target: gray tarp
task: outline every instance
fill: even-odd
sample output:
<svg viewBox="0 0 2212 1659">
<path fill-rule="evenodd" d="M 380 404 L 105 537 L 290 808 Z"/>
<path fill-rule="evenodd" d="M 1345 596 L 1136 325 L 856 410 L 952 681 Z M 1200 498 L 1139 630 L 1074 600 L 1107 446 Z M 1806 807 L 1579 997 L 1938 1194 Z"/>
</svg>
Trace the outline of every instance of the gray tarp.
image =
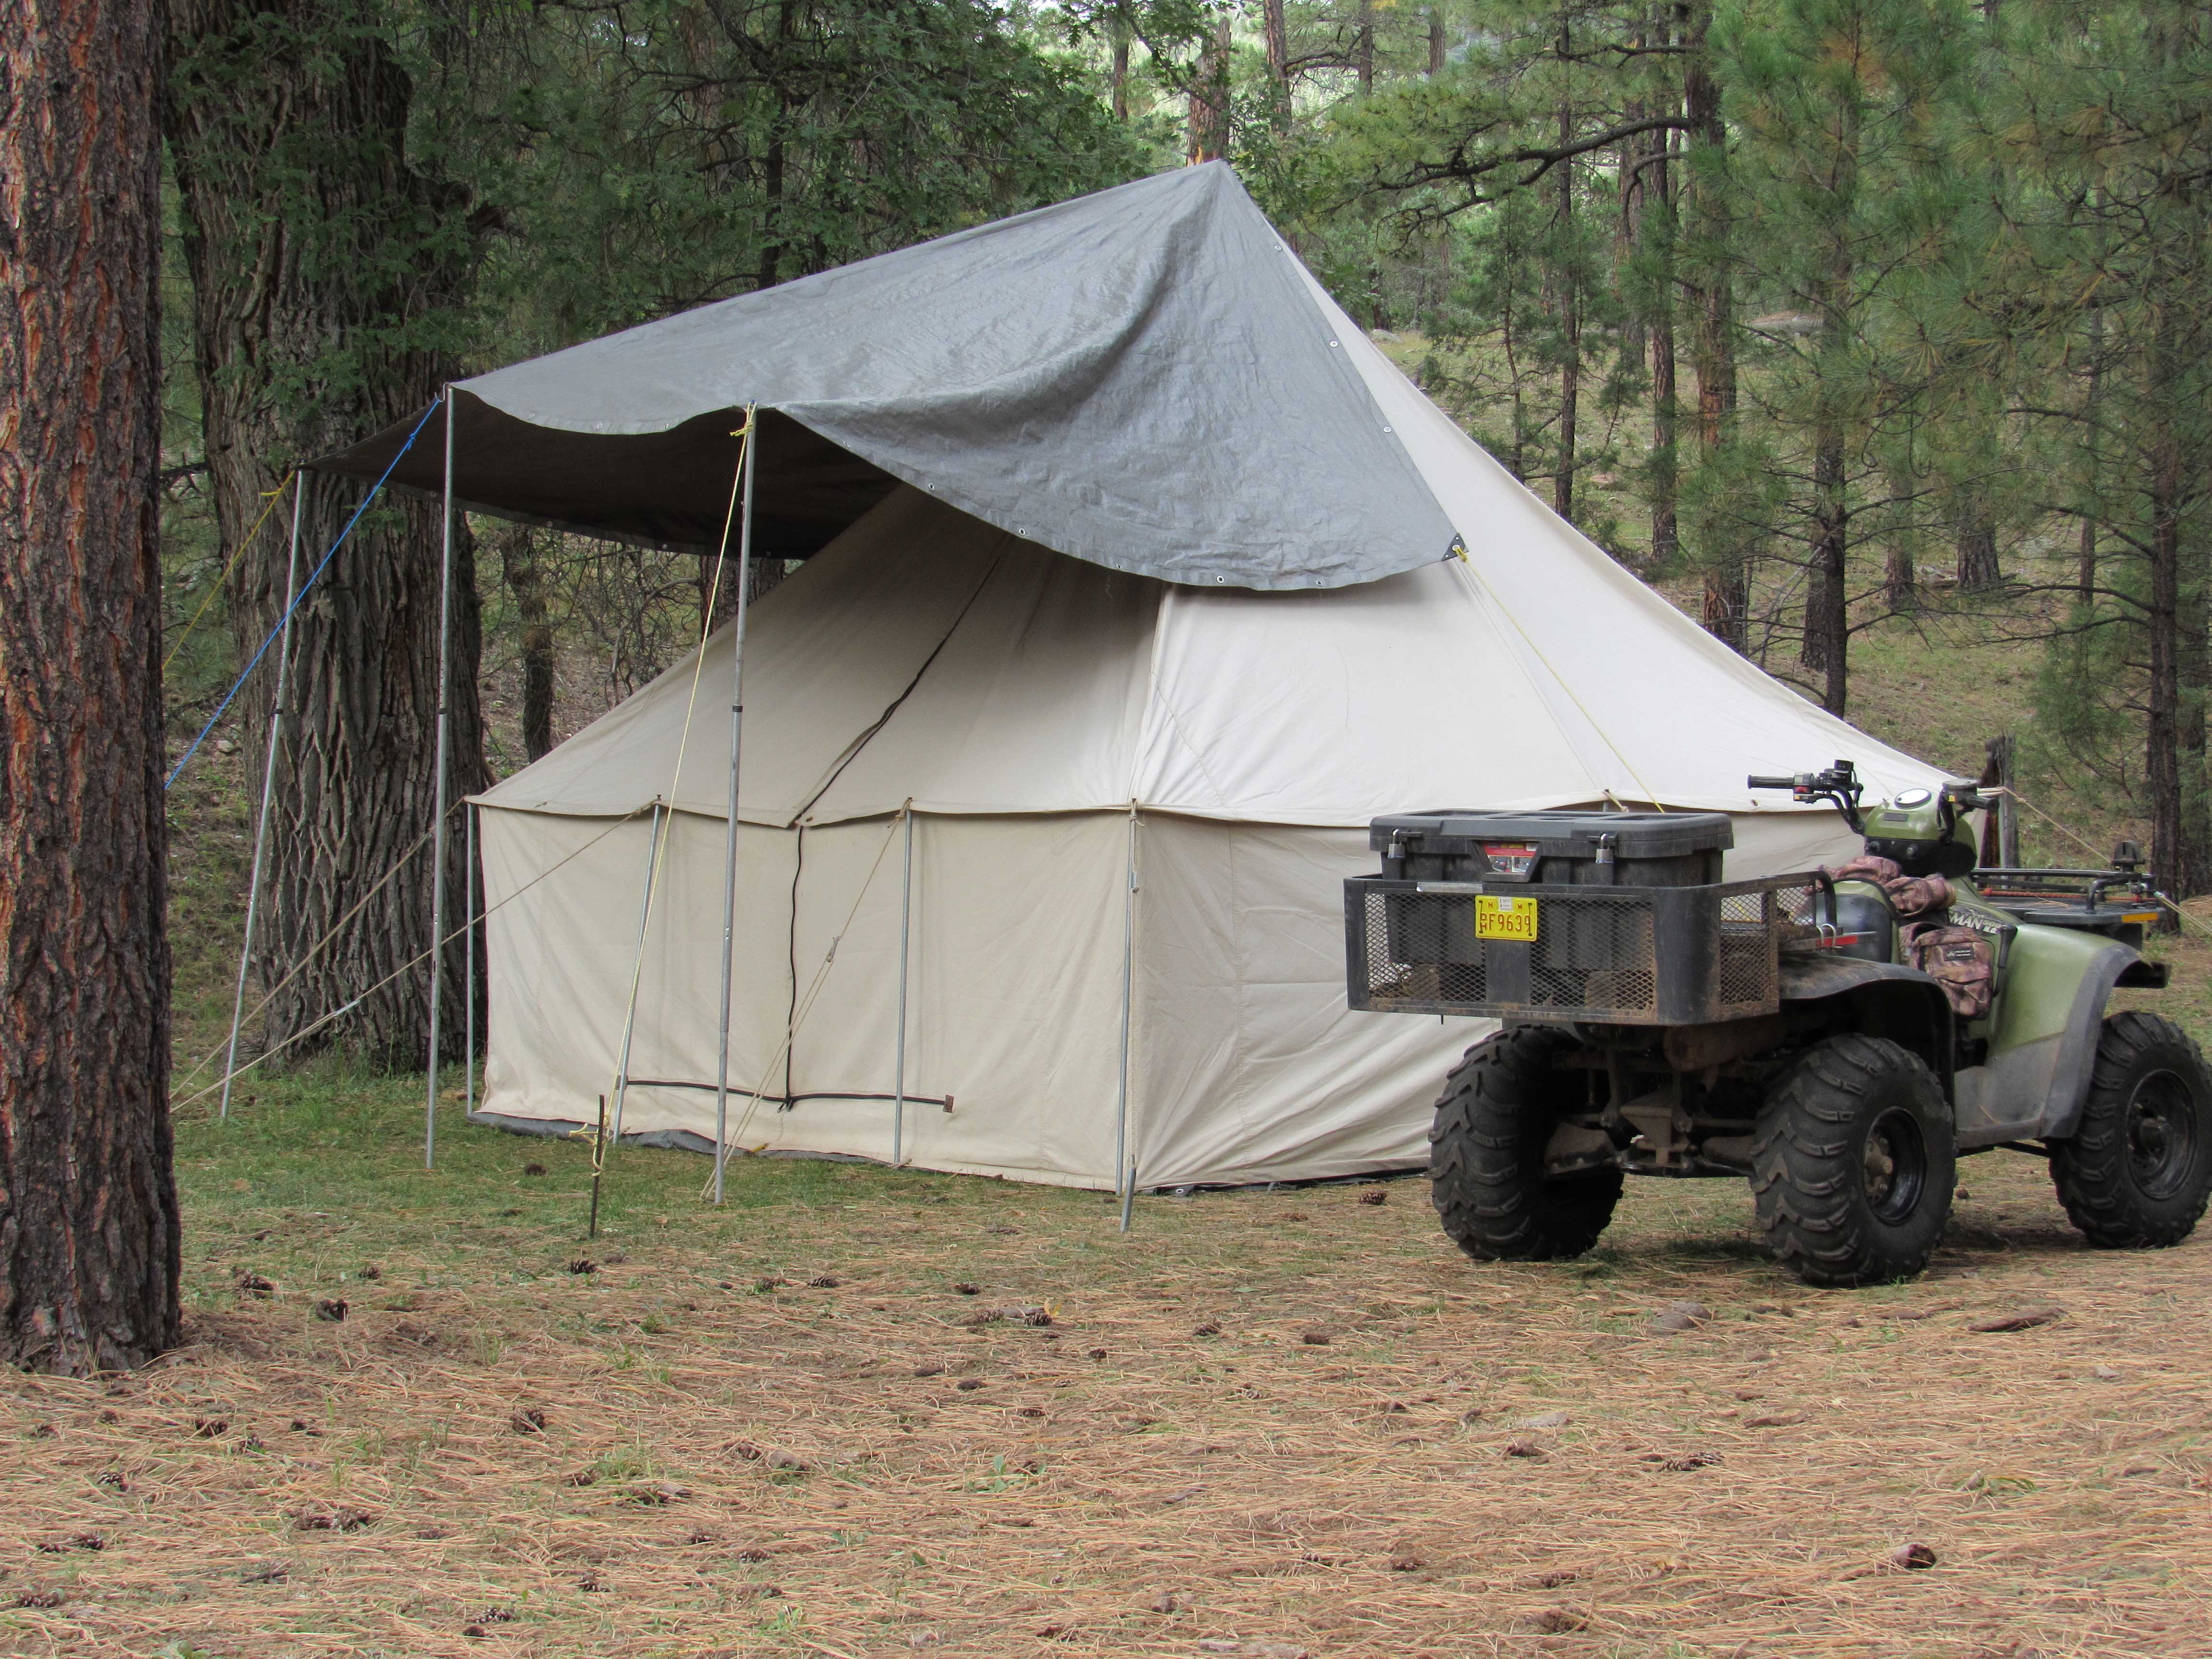
<svg viewBox="0 0 2212 1659">
<path fill-rule="evenodd" d="M 1271 589 L 1345 586 L 1406 571 L 1448 556 L 1455 531 L 1343 349 L 1334 313 L 1224 163 L 1157 176 L 681 314 L 459 383 L 454 493 L 471 507 L 594 533 L 691 547 L 718 543 L 730 499 L 737 408 L 755 402 L 781 417 L 763 422 L 757 513 L 762 550 L 803 554 L 829 539 L 902 479 L 1001 529 L 1094 563 L 1176 582 Z M 412 418 L 319 464 L 325 470 L 374 481 L 416 423 Z M 395 486 L 428 493 L 442 483 L 442 416 L 392 472 Z"/>
</svg>

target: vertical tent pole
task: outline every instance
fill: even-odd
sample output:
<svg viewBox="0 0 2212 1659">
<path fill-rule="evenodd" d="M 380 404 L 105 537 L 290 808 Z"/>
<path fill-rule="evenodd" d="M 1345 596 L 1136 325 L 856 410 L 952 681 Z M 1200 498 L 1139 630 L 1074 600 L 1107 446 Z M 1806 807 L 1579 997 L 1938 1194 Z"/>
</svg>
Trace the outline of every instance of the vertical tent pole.
<svg viewBox="0 0 2212 1659">
<path fill-rule="evenodd" d="M 753 490 L 758 441 L 757 405 L 748 405 L 744 432 L 737 609 L 732 659 L 731 758 L 726 804 L 726 860 L 716 1106 L 716 1141 L 714 1189 L 715 1204 L 723 1203 L 727 1148 L 727 1115 L 731 1006 L 732 994 L 735 886 L 738 833 L 739 785 L 743 710 L 742 670 L 749 598 L 753 515 Z"/>
<path fill-rule="evenodd" d="M 914 826 L 912 798 L 905 805 L 904 844 L 901 923 L 901 958 L 899 967 L 893 1162 L 894 1169 L 902 1166 L 906 1044 L 908 1014 L 910 910 Z"/>
<path fill-rule="evenodd" d="M 1133 979 L 1134 896 L 1137 890 L 1136 855 L 1138 818 L 1133 802 L 1128 819 L 1125 886 L 1125 934 L 1121 995 L 1119 1094 L 1116 1150 L 1117 1179 L 1121 1198 L 1120 1230 L 1127 1233 L 1131 1224 L 1135 1176 L 1134 1159 L 1128 1136 L 1129 1062 Z"/>
<path fill-rule="evenodd" d="M 250 877 L 248 902 L 237 979 L 219 1117 L 227 1119 L 236 1064 L 236 1054 L 263 870 L 266 834 L 271 806 L 273 783 L 289 661 L 289 648 L 296 586 L 305 481 L 304 471 L 295 473 L 295 500 L 290 537 L 284 617 L 281 633 L 264 769 Z"/>
<path fill-rule="evenodd" d="M 445 410 L 444 484 L 441 513 L 442 539 L 439 632 L 438 692 L 435 726 L 434 853 L 425 1139 L 425 1168 L 434 1168 L 435 1110 L 437 1099 L 444 909 L 448 710 L 450 687 L 450 618 L 453 568 L 454 410 L 450 383 L 441 391 Z"/>
<path fill-rule="evenodd" d="M 465 1113 L 474 1114 L 474 1051 L 476 1044 L 475 996 L 477 981 L 476 939 L 477 917 L 477 810 L 472 801 L 465 808 L 466 838 L 464 911 L 467 930 L 466 945 L 465 1074 Z"/>
<path fill-rule="evenodd" d="M 645 945 L 653 899 L 663 807 L 658 800 L 653 803 L 637 947 L 637 966 L 623 1024 L 615 1086 L 614 1137 L 619 1141 L 629 1078 L 629 1070 Z"/>
</svg>

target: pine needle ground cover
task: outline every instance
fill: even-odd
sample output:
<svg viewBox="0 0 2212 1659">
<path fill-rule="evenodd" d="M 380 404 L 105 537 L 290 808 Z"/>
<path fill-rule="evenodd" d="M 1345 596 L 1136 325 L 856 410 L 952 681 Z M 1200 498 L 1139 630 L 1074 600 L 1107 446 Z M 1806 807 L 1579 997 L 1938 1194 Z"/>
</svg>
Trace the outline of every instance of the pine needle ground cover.
<svg viewBox="0 0 2212 1659">
<path fill-rule="evenodd" d="M 737 1162 L 725 1212 L 698 1203 L 704 1159 L 626 1149 L 615 1158 L 598 1240 L 583 1241 L 587 1151 L 446 1123 L 438 1170 L 420 1169 L 420 1093 L 333 1072 L 255 1083 L 226 1124 L 184 1121 L 190 1344 L 146 1373 L 91 1384 L 0 1376 L 0 1651 L 94 1656 L 912 1655 L 1825 1656 L 2203 1655 L 2212 1567 L 2212 1236 L 2164 1254 L 2091 1254 L 2066 1227 L 2039 1164 L 2004 1153 L 1968 1161 L 1951 1242 L 1923 1281 L 1853 1293 L 1805 1291 L 1760 1258 L 1739 1185 L 1636 1182 L 1599 1252 L 1568 1265 L 1475 1267 L 1439 1236 L 1419 1182 L 1143 1200 L 1126 1238 L 1101 1196 L 827 1163 Z"/>
</svg>

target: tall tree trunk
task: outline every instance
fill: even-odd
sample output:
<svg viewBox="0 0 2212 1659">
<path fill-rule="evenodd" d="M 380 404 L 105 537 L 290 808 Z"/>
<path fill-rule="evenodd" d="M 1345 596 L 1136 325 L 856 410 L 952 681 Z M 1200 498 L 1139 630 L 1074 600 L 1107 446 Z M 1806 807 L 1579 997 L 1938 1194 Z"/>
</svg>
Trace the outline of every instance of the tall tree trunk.
<svg viewBox="0 0 2212 1659">
<path fill-rule="evenodd" d="M 1651 398 L 1653 443 L 1647 474 L 1651 519 L 1651 566 L 1656 574 L 1670 573 L 1679 554 L 1677 428 L 1677 365 L 1674 317 L 1674 307 L 1672 157 L 1675 139 L 1672 133 L 1664 136 L 1666 152 L 1651 168 L 1651 198 L 1664 238 L 1662 265 L 1656 285 L 1650 325 Z"/>
<path fill-rule="evenodd" d="M 1447 39 L 1444 23 L 1440 9 L 1432 6 L 1428 11 L 1428 52 L 1426 73 L 1431 78 L 1440 74 L 1447 64 Z M 1280 5 L 1280 0 L 1270 0 L 1271 3 Z"/>
<path fill-rule="evenodd" d="M 2098 423 L 2103 417 L 2104 323 L 2103 307 L 2093 307 L 2090 318 L 2089 373 L 2082 403 L 2082 459 L 2085 475 L 2077 567 L 2077 598 L 2085 607 L 2094 601 L 2099 553 L 2098 526 L 2104 502 Z"/>
<path fill-rule="evenodd" d="M 763 163 L 762 245 L 756 281 L 757 291 L 775 287 L 781 281 L 781 266 L 786 244 L 782 223 L 787 136 L 794 112 L 790 92 L 779 88 L 777 107 L 770 118 Z M 798 16 L 798 0 L 783 0 L 779 8 L 775 38 L 778 51 L 793 37 Z"/>
<path fill-rule="evenodd" d="M 1958 510 L 1955 525 L 1956 575 L 1961 591 L 1985 590 L 2002 582 L 1994 519 L 1984 495 L 1977 486 L 1967 489 Z"/>
<path fill-rule="evenodd" d="M 1130 27 L 1125 19 L 1116 16 L 1109 27 L 1111 52 L 1109 78 L 1110 106 L 1113 117 L 1116 122 L 1127 122 L 1129 115 L 1127 88 L 1131 53 Z M 1281 0 L 1273 0 L 1279 7 Z"/>
<path fill-rule="evenodd" d="M 1908 612 L 1917 609 L 1919 598 L 1916 567 L 1911 546 L 1901 536 L 1892 541 L 1885 554 L 1883 598 L 1886 607 L 1894 612 Z"/>
<path fill-rule="evenodd" d="M 1848 238 L 1839 225 L 1833 228 L 1826 264 L 1819 288 L 1821 322 L 1814 416 L 1814 532 L 1801 661 L 1824 674 L 1823 707 L 1838 717 L 1845 712 L 1848 669 L 1847 560 L 1850 517 L 1844 411 L 1849 398 L 1844 384 L 1853 372 L 1848 360 L 1855 261 Z M 1826 177 L 1832 195 L 1847 201 L 1856 185 L 1856 124 L 1848 122 Z"/>
<path fill-rule="evenodd" d="M 2190 546 L 2184 554 L 2185 570 L 2177 595 L 2176 663 L 2179 693 L 2176 711 L 2179 819 L 2178 896 L 2194 896 L 2212 889 L 2212 804 L 2207 799 L 2207 693 L 2212 683 L 2212 657 L 2208 656 L 2205 562 L 2198 547 Z"/>
<path fill-rule="evenodd" d="M 0 16 L 0 277 L 12 302 L 0 311 L 0 1359 L 31 1370 L 75 1376 L 144 1365 L 177 1339 L 180 1231 L 167 1104 L 170 969 L 167 937 L 159 561 L 161 141 L 157 120 L 163 43 L 155 0 L 18 0 Z"/>
<path fill-rule="evenodd" d="M 1823 708 L 1840 716 L 1845 709 L 1848 641 L 1846 573 L 1849 519 L 1842 439 L 1831 426 L 1816 430 L 1814 440 L 1814 537 L 1808 569 L 1808 591 L 1801 660 L 1805 666 L 1824 673 Z"/>
<path fill-rule="evenodd" d="M 1226 15 L 1217 19 L 1200 52 L 1189 98 L 1188 155 L 1194 166 L 1220 158 L 1227 153 L 1230 136 L 1230 96 L 1229 76 L 1231 26 Z"/>
<path fill-rule="evenodd" d="M 2160 887 L 2179 898 L 2186 893 L 2180 730 L 2180 498 L 2182 484 L 2182 450 L 2166 408 L 2157 410 L 2160 426 L 2152 442 L 2148 625 L 2149 651 L 2145 769 L 2152 804 L 2151 871 Z M 2170 368 L 2153 368 L 2153 380 L 2171 382 Z M 2171 325 L 2161 320 L 2157 331 L 2166 336 Z M 2153 355 L 2163 358 L 2163 338 Z"/>
<path fill-rule="evenodd" d="M 1580 272 L 1573 246 L 1575 231 L 1574 163 L 1571 158 L 1559 163 L 1556 221 L 1559 240 L 1565 254 L 1561 270 L 1560 313 L 1563 336 L 1559 390 L 1559 459 L 1554 478 L 1553 508 L 1561 517 L 1572 520 L 1577 453 L 1581 350 Z M 1572 103 L 1562 101 L 1558 109 L 1559 143 L 1563 150 L 1571 143 L 1575 131 Z M 1558 43 L 1564 63 L 1571 46 L 1567 27 L 1563 23 Z"/>
<path fill-rule="evenodd" d="M 1353 59 L 1362 92 L 1371 92 L 1375 79 L 1375 35 L 1373 0 L 1358 0 L 1353 46 Z"/>
<path fill-rule="evenodd" d="M 1689 125 L 1690 174 L 1686 185 L 1693 235 L 1692 276 L 1683 283 L 1693 320 L 1692 355 L 1697 380 L 1697 442 L 1701 457 L 1709 459 L 1727 437 L 1736 408 L 1733 286 L 1723 249 L 1730 232 L 1723 183 L 1717 177 L 1728 143 L 1719 85 L 1712 76 L 1709 52 L 1710 0 L 1690 0 L 1676 8 L 1678 33 L 1686 44 L 1685 115 Z M 1698 553 L 1704 572 L 1702 626 L 1740 653 L 1748 648 L 1749 584 L 1741 538 L 1732 528 L 1708 528 Z"/>
<path fill-rule="evenodd" d="M 1287 131 L 1292 118 L 1285 0 L 1262 0 L 1262 31 L 1273 122 L 1279 131 Z"/>
<path fill-rule="evenodd" d="M 457 192 L 404 159 L 412 86 L 387 42 L 321 0 L 173 0 L 168 118 L 185 258 L 193 283 L 195 362 L 221 538 L 233 545 L 286 466 L 338 447 L 428 404 L 445 376 L 440 331 L 465 289 L 473 255 Z M 438 505 L 386 497 L 362 519 L 296 617 L 268 846 L 264 983 L 298 969 L 270 1006 L 269 1037 L 282 1042 L 351 1003 L 344 1018 L 313 1035 L 394 1068 L 424 1061 L 430 918 L 431 860 L 417 849 L 434 817 L 441 551 Z M 472 542 L 456 519 L 450 788 L 455 799 L 486 782 L 477 684 L 479 645 Z M 233 599 L 241 647 L 257 644 L 283 609 L 287 550 L 269 535 L 240 559 Z M 301 568 L 311 571 L 361 502 L 359 485 L 309 475 Z M 442 1029 L 461 1053 L 461 941 L 450 945 Z M 462 836 L 450 836 L 447 891 L 464 892 Z M 247 702 L 248 732 L 269 717 L 265 688 Z M 442 416 L 418 441 L 442 443 Z"/>
<path fill-rule="evenodd" d="M 521 624 L 520 653 L 522 676 L 521 738 L 527 759 L 534 763 L 552 750 L 556 661 L 554 633 L 546 601 L 538 531 L 528 525 L 512 524 L 503 526 L 499 535 L 502 574 Z"/>
</svg>

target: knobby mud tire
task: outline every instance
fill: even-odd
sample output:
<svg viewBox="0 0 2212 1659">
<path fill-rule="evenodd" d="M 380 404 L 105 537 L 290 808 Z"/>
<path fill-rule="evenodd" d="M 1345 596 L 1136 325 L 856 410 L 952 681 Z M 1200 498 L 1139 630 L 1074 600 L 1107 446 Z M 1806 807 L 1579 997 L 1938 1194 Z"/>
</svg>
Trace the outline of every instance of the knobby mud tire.
<svg viewBox="0 0 2212 1659">
<path fill-rule="evenodd" d="M 2074 1136 L 2051 1144 L 2051 1170 L 2059 1198 L 2073 1225 L 2099 1248 L 2136 1249 L 2170 1247 L 2190 1237 L 2212 1195 L 2212 1075 L 2197 1045 L 2169 1019 L 2130 1011 L 2105 1019 L 2082 1115 Z M 2172 1116 L 2158 1128 L 2155 1148 L 2146 1149 L 2146 1120 Z"/>
<path fill-rule="evenodd" d="M 1498 1033 L 1472 1047 L 1447 1079 L 1431 1132 L 1432 1200 L 1447 1234 L 1468 1255 L 1479 1261 L 1541 1261 L 1577 1257 L 1589 1249 L 1606 1228 L 1622 1191 L 1623 1174 L 1617 1169 L 1597 1170 L 1547 1181 L 1543 1171 L 1544 1149 L 1558 1121 L 1559 1074 L 1552 1070 L 1552 1059 L 1568 1040 L 1548 1031 L 1523 1029 Z"/>
<path fill-rule="evenodd" d="M 1955 1182 L 1955 1133 L 1936 1075 L 1911 1051 L 1893 1042 L 1850 1033 L 1827 1039 L 1807 1053 L 1768 1093 L 1753 1140 L 1752 1179 L 1758 1222 L 1777 1261 L 1802 1281 L 1820 1286 L 1849 1286 L 1908 1279 L 1924 1269 L 1943 1237 Z"/>
</svg>

